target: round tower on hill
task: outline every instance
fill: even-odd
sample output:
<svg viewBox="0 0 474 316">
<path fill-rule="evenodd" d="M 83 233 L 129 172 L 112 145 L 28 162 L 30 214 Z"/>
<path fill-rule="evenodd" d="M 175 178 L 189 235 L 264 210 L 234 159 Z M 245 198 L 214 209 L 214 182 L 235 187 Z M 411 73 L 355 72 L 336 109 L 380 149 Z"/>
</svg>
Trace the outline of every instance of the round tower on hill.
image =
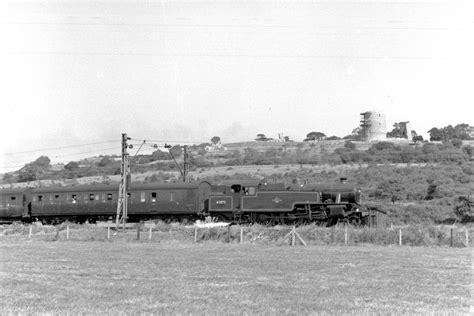
<svg viewBox="0 0 474 316">
<path fill-rule="evenodd" d="M 369 111 L 360 114 L 361 116 L 361 126 L 362 136 L 365 141 L 372 141 L 385 140 L 387 131 L 386 130 L 386 122 L 385 115 L 379 112 L 373 111 Z"/>
</svg>

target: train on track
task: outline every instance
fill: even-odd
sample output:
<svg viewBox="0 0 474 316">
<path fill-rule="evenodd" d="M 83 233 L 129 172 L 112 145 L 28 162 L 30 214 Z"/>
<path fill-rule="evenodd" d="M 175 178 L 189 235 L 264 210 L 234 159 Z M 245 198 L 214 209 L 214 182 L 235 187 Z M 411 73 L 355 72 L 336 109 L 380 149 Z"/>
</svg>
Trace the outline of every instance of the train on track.
<svg viewBox="0 0 474 316">
<path fill-rule="evenodd" d="M 353 184 L 341 183 L 286 186 L 282 183 L 271 183 L 251 181 L 235 181 L 222 184 L 214 184 L 205 181 L 193 183 L 155 184 L 131 184 L 127 190 L 128 222 L 135 222 L 143 220 L 184 221 L 192 221 L 209 217 L 221 221 L 239 223 L 259 223 L 271 225 L 313 223 L 330 226 L 340 222 L 372 226 L 380 225 L 381 211 L 361 206 L 361 190 Z M 119 187 L 118 185 L 96 185 L 92 186 L 70 186 L 17 189 L 0 189 L 0 221 L 5 222 L 21 221 L 25 222 L 38 221 L 55 224 L 63 221 L 82 222 L 92 222 L 116 219 Z"/>
</svg>

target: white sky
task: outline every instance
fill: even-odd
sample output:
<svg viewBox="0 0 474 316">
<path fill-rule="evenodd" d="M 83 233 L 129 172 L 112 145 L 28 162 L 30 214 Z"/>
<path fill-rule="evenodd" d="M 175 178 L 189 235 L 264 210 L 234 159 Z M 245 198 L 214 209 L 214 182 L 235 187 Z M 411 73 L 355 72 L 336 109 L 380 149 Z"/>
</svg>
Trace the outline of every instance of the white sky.
<svg viewBox="0 0 474 316">
<path fill-rule="evenodd" d="M 2 80 L 1 106 L 3 143 L 0 150 L 0 172 L 11 171 L 43 154 L 55 161 L 66 162 L 90 155 L 120 153 L 119 141 L 123 132 L 136 139 L 188 142 L 207 142 L 217 134 L 225 142 L 253 140 L 258 132 L 276 138 L 279 131 L 296 140 L 302 140 L 309 131 L 320 131 L 328 135 L 346 136 L 358 125 L 361 112 L 376 109 L 386 114 L 388 130 L 397 121 L 410 121 L 414 130 L 425 136 L 430 128 L 462 123 L 474 124 L 473 106 L 474 6 L 473 1 L 226 1 L 85 1 L 12 1 L 2 5 L 2 38 L 7 39 L 1 44 Z M 54 150 L 38 150 L 108 141 L 118 142 Z"/>
</svg>

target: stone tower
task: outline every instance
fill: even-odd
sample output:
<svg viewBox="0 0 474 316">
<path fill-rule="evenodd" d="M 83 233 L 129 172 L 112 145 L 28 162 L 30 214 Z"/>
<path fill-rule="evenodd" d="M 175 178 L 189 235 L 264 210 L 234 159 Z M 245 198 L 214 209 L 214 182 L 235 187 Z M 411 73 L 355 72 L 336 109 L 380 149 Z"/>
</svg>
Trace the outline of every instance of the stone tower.
<svg viewBox="0 0 474 316">
<path fill-rule="evenodd" d="M 386 120 L 384 114 L 374 111 L 370 111 L 359 114 L 361 115 L 361 128 L 363 140 L 368 141 L 374 141 L 385 140 L 387 131 L 386 130 Z"/>
</svg>

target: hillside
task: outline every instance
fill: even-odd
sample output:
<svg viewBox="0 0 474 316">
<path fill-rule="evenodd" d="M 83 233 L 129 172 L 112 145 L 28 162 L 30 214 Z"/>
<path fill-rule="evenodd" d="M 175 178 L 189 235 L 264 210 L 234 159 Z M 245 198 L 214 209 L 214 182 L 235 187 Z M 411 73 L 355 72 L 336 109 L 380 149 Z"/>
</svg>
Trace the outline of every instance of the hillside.
<svg viewBox="0 0 474 316">
<path fill-rule="evenodd" d="M 226 180 L 237 180 L 252 179 L 296 184 L 337 182 L 342 176 L 363 189 L 365 203 L 386 210 L 394 223 L 419 222 L 441 222 L 451 219 L 464 219 L 454 213 L 463 197 L 471 196 L 474 191 L 474 162 L 472 158 L 472 147 L 465 143 L 459 147 L 449 143 L 424 143 L 412 144 L 406 141 L 382 142 L 373 143 L 338 141 L 322 141 L 314 143 L 300 142 L 253 142 L 226 144 L 219 148 L 200 146 L 190 146 L 188 181 L 206 181 L 218 182 Z M 120 161 L 114 157 L 102 156 L 69 163 L 62 168 L 53 168 L 49 163 L 49 158 L 43 156 L 18 171 L 4 176 L 1 187 L 27 187 L 57 185 L 103 184 L 118 183 L 120 179 Z M 132 183 L 167 182 L 182 182 L 179 169 L 183 163 L 181 146 L 176 146 L 171 149 L 177 161 L 178 167 L 167 153 L 158 150 L 150 155 L 136 155 L 131 160 Z"/>
</svg>

